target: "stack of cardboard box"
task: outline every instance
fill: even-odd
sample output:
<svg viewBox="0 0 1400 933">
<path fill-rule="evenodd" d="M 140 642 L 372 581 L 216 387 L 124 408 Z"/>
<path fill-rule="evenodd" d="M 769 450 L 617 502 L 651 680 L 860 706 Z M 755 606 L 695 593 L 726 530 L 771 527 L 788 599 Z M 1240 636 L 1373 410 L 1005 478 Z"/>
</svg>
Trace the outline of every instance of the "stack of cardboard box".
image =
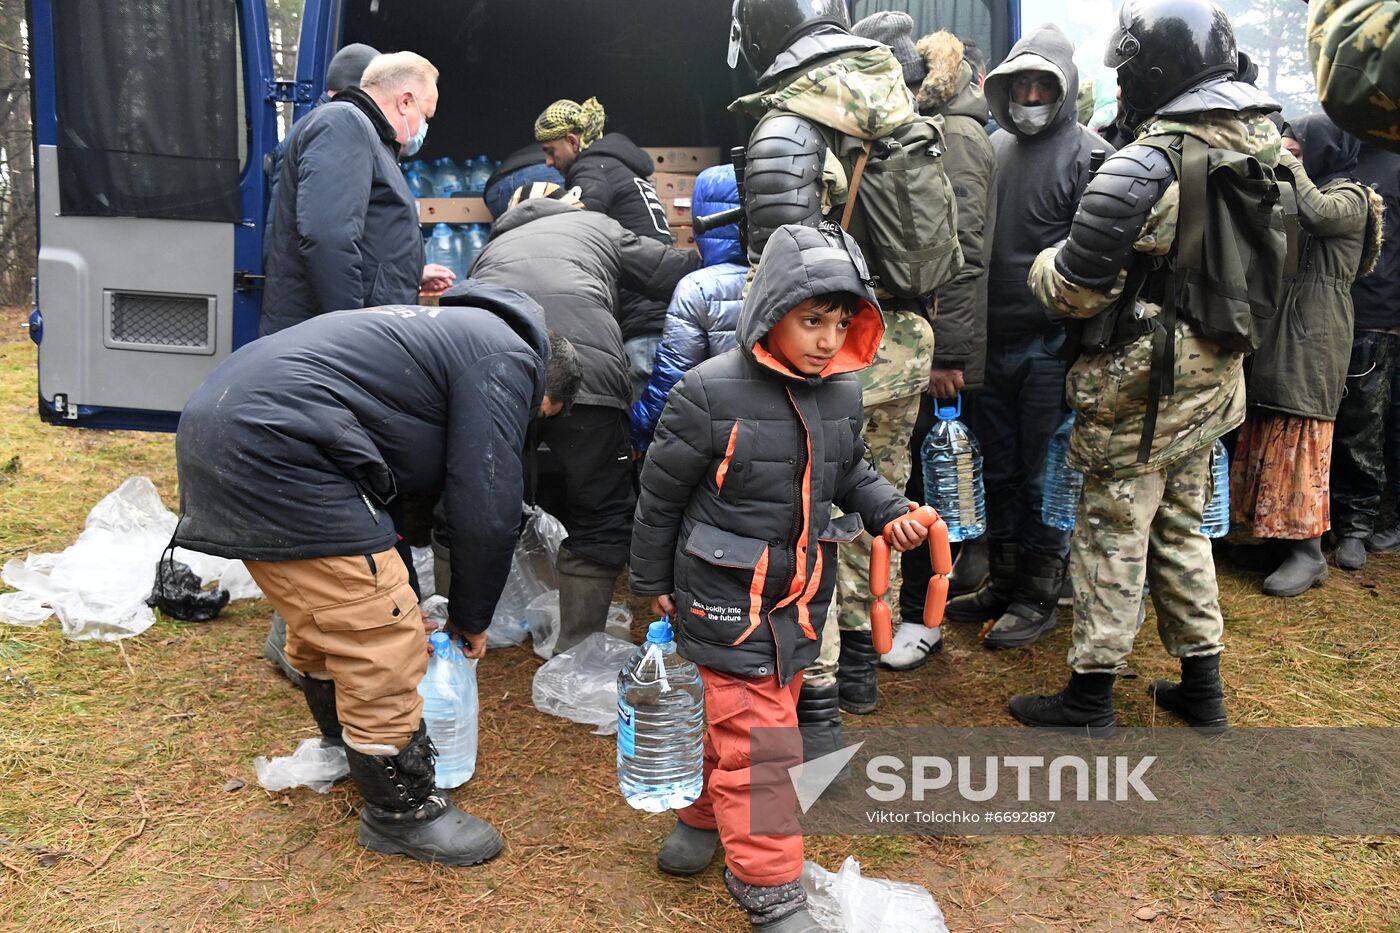
<svg viewBox="0 0 1400 933">
<path fill-rule="evenodd" d="M 658 195 L 666 207 L 668 223 L 679 247 L 695 249 L 692 227 L 692 196 L 696 176 L 702 169 L 721 163 L 721 149 L 708 147 L 672 148 L 643 148 L 651 156 L 656 166 L 652 181 Z"/>
</svg>

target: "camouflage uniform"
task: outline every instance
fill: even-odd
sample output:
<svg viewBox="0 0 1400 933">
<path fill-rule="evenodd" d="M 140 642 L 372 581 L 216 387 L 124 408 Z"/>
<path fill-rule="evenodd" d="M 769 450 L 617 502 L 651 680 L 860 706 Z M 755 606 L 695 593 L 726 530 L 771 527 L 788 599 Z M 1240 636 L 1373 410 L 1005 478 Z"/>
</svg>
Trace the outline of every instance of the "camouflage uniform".
<svg viewBox="0 0 1400 933">
<path fill-rule="evenodd" d="M 1308 51 L 1314 67 L 1319 97 L 1327 113 L 1343 128 L 1359 138 L 1400 153 L 1400 0 L 1309 0 Z"/>
<path fill-rule="evenodd" d="M 1177 658 L 1219 653 L 1223 628 L 1209 540 L 1200 531 L 1205 503 L 1210 495 L 1209 458 L 1214 441 L 1243 422 L 1245 411 L 1243 357 L 1198 336 L 1191 324 L 1178 317 L 1175 332 L 1175 392 L 1162 397 L 1147 462 L 1136 462 L 1146 414 L 1152 351 L 1150 334 L 1122 347 L 1082 355 L 1070 369 L 1066 395 L 1078 414 L 1070 444 L 1069 463 L 1086 474 L 1071 550 L 1070 571 L 1075 590 L 1074 629 L 1068 664 L 1078 673 L 1118 672 L 1130 653 L 1144 581 L 1148 579 L 1164 647 Z M 1213 111 L 1181 120 L 1154 120 L 1141 133 L 1182 133 L 1196 136 L 1212 146 L 1247 153 L 1273 168 L 1281 151 L 1277 132 L 1263 115 Z M 1068 282 L 1055 267 L 1056 248 L 1043 251 L 1032 267 L 1028 283 L 1042 304 L 1071 318 L 1090 319 L 1110 307 L 1121 292 L 1125 275 L 1105 294 Z M 1173 181 L 1150 213 L 1133 248 L 1146 256 L 1166 256 L 1175 242 L 1179 188 Z M 1161 308 L 1139 301 L 1140 313 L 1154 318 Z"/>
<path fill-rule="evenodd" d="M 843 56 L 810 69 L 788 83 L 739 98 L 729 109 L 758 119 L 775 109 L 791 112 L 821 126 L 858 139 L 879 139 L 918 115 L 903 76 L 903 68 L 886 47 Z M 887 327 L 876 361 L 858 374 L 862 385 L 868 455 L 875 468 L 898 489 L 904 489 L 910 470 L 909 441 L 933 363 L 934 332 L 925 317 L 913 311 L 893 309 L 900 301 L 877 289 Z M 869 536 L 863 537 L 838 549 L 838 578 L 832 608 L 841 628 L 869 630 Z M 848 175 L 836 154 L 829 149 L 823 166 L 821 202 L 824 216 L 839 215 L 848 193 Z M 827 625 L 820 659 L 806 672 L 807 683 L 826 684 L 834 677 L 839 649 L 837 626 Z M 899 584 L 895 559 L 889 599 L 897 599 Z"/>
</svg>

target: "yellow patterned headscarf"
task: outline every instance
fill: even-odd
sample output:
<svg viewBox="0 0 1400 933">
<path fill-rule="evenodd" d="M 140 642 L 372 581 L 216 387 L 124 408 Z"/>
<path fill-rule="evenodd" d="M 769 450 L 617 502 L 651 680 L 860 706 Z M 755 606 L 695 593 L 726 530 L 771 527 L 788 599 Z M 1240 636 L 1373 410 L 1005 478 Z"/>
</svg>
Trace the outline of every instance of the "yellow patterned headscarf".
<svg viewBox="0 0 1400 933">
<path fill-rule="evenodd" d="M 605 110 L 594 96 L 580 104 L 567 99 L 557 101 L 548 106 L 535 122 L 534 131 L 536 140 L 541 142 L 562 138 L 571 132 L 579 135 L 581 148 L 586 149 L 602 135 L 606 117 Z"/>
</svg>

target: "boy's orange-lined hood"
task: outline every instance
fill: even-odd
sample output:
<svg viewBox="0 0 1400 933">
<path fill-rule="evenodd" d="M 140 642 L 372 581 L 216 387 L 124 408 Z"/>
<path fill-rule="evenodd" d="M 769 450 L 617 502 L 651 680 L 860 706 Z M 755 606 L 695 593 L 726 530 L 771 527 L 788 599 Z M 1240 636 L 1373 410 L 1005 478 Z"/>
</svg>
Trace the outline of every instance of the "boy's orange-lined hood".
<svg viewBox="0 0 1400 933">
<path fill-rule="evenodd" d="M 873 292 L 869 270 L 856 242 L 836 225 L 827 223 L 818 228 L 790 224 L 775 230 L 766 244 L 750 290 L 740 314 L 737 329 L 738 345 L 746 356 L 783 377 L 797 381 L 818 381 L 827 377 L 860 370 L 873 363 L 884 333 L 884 322 Z M 759 343 L 787 312 L 808 298 L 835 292 L 851 292 L 861 297 L 861 307 L 854 316 L 841 349 L 817 377 L 791 371 Z"/>
</svg>

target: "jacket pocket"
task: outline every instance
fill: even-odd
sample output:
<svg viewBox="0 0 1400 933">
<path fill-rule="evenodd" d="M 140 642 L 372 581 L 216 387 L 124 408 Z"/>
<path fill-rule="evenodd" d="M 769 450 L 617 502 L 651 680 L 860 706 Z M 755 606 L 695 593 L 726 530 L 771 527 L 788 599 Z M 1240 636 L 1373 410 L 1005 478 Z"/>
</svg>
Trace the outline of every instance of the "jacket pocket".
<svg viewBox="0 0 1400 933">
<path fill-rule="evenodd" d="M 865 530 L 861 516 L 855 513 L 833 517 L 819 536 L 819 540 L 824 543 L 842 544 L 852 542 L 861 535 Z"/>
<path fill-rule="evenodd" d="M 741 644 L 757 626 L 762 617 L 763 591 L 767 579 L 768 545 L 765 540 L 736 535 L 704 523 L 696 523 L 686 539 L 683 577 L 678 580 L 678 610 L 685 633 L 698 640 L 723 645 Z"/>
<path fill-rule="evenodd" d="M 403 582 L 391 588 L 351 602 L 339 604 L 310 611 L 316 626 L 323 631 L 332 632 L 366 631 L 396 624 L 417 605 L 417 600 L 410 583 Z"/>
<path fill-rule="evenodd" d="M 758 426 L 752 421 L 736 420 L 731 427 L 723 456 L 714 473 L 714 481 L 720 498 L 732 504 L 741 501 L 747 475 L 752 467 L 749 458 L 753 445 L 753 436 Z"/>
</svg>

